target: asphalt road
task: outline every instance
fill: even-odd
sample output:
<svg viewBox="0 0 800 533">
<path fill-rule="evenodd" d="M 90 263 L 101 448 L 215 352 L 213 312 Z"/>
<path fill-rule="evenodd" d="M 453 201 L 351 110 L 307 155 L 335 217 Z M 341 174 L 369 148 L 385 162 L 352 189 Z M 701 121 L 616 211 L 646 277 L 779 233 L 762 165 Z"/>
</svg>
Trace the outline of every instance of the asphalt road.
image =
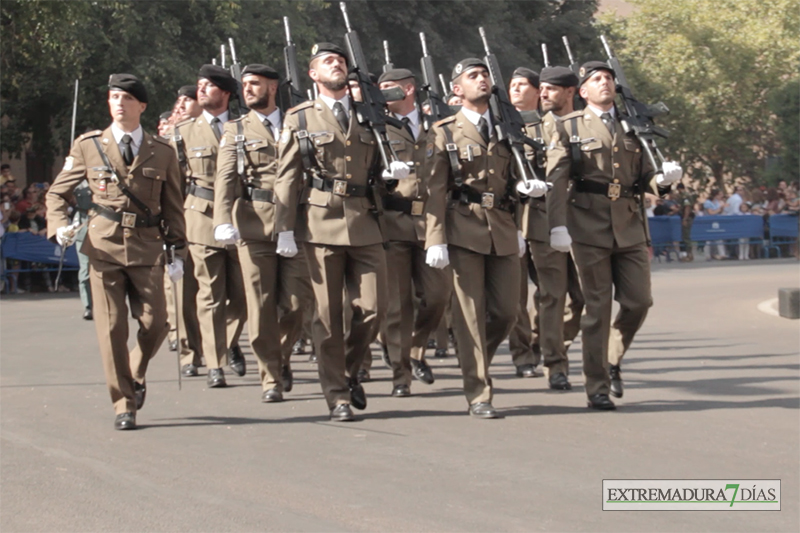
<svg viewBox="0 0 800 533">
<path fill-rule="evenodd" d="M 800 323 L 759 312 L 757 304 L 776 297 L 778 287 L 800 286 L 798 262 L 787 261 L 653 266 L 654 307 L 622 365 L 627 389 L 616 413 L 587 410 L 580 372 L 579 342 L 570 351 L 573 392 L 549 392 L 544 379 L 515 379 L 506 344 L 494 360 L 495 404 L 506 418 L 486 421 L 468 418 L 455 359 L 430 360 L 437 378 L 432 387 L 414 381 L 411 399 L 390 398 L 390 373 L 378 359 L 373 368 L 374 381 L 365 385 L 370 403 L 361 421 L 350 424 L 329 423 L 314 368 L 300 355 L 295 364 L 296 386 L 283 404 L 262 404 L 253 354 L 246 350 L 249 365 L 246 377 L 228 376 L 228 389 L 207 390 L 204 376 L 183 381 L 183 391 L 177 391 L 175 355 L 163 347 L 149 369 L 147 403 L 138 416 L 139 431 L 113 431 L 113 410 L 105 387 L 93 324 L 82 321 L 77 295 L 27 295 L 1 301 L 0 311 L 0 531 L 46 531 L 792 531 L 800 531 Z M 781 512 L 602 512 L 601 480 L 628 479 L 782 479 Z"/>
</svg>

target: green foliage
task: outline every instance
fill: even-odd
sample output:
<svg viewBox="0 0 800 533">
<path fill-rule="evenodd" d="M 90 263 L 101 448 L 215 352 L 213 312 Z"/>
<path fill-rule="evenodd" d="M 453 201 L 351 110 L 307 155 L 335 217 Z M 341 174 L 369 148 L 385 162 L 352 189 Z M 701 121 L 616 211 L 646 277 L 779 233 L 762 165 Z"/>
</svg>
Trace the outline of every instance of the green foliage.
<svg viewBox="0 0 800 533">
<path fill-rule="evenodd" d="M 110 121 L 105 103 L 108 74 L 129 71 L 145 81 L 151 99 L 143 119 L 145 127 L 153 132 L 159 114 L 172 108 L 177 87 L 195 81 L 198 67 L 220 54 L 220 46 L 233 36 L 241 63 L 267 63 L 283 71 L 283 16 L 289 16 L 300 68 L 303 72 L 312 43 L 323 40 L 344 43 L 345 24 L 337 2 L 276 0 L 267 2 L 240 0 L 112 1 L 106 0 L 43 1 L 39 0 L 4 0 L 0 6 L 0 91 L 3 126 L 0 136 L 0 150 L 18 156 L 30 141 L 32 150 L 47 162 L 68 149 L 74 79 L 81 79 L 76 133 L 104 126 Z M 439 72 L 448 77 L 453 64 L 464 57 L 484 55 L 477 27 L 485 26 L 492 49 L 507 74 L 519 65 L 541 68 L 540 43 L 547 42 L 553 63 L 567 64 L 560 37 L 567 34 L 579 60 L 597 56 L 597 39 L 591 23 L 597 0 L 458 1 L 411 0 L 391 2 L 355 0 L 347 2 L 352 26 L 358 32 L 372 72 L 379 73 L 383 64 L 382 40 L 388 40 L 393 63 L 418 72 L 421 53 L 418 33 L 425 32 Z M 311 87 L 306 77 L 302 86 Z"/>
<path fill-rule="evenodd" d="M 800 80 L 796 79 L 787 83 L 781 88 L 771 93 L 769 100 L 769 107 L 771 111 L 777 118 L 777 135 L 780 142 L 779 163 L 767 171 L 767 183 L 775 186 L 779 180 L 783 179 L 788 182 L 800 180 L 800 127 L 798 127 L 798 119 L 800 115 Z"/>
<path fill-rule="evenodd" d="M 666 147 L 671 157 L 677 157 L 692 176 L 704 183 L 713 178 L 719 186 L 725 179 L 748 178 L 761 181 L 767 157 L 776 155 L 783 140 L 779 132 L 779 118 L 768 109 L 769 96 L 779 90 L 790 80 L 797 81 L 800 52 L 800 8 L 795 0 L 630 0 L 636 7 L 635 12 L 624 20 L 609 16 L 602 21 L 640 99 L 644 101 L 664 100 L 672 114 L 662 122 L 672 132 Z M 795 109 L 794 115 L 785 117 L 797 131 L 798 115 Z"/>
</svg>

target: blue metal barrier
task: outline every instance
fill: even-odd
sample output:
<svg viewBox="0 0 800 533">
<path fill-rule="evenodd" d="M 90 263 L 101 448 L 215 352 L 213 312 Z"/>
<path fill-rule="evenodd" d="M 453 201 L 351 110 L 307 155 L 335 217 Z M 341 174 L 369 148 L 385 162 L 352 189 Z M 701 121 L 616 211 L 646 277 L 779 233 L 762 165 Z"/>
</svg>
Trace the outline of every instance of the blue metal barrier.
<svg viewBox="0 0 800 533">
<path fill-rule="evenodd" d="M 0 242 L 0 261 L 2 261 L 2 276 L 6 282 L 6 288 L 11 286 L 10 280 L 11 274 L 39 272 L 56 272 L 61 250 L 60 246 L 49 241 L 43 236 L 36 235 L 29 232 L 6 233 Z M 63 271 L 77 271 L 79 267 L 76 245 L 68 247 L 65 254 Z M 22 261 L 30 263 L 44 264 L 53 266 L 42 268 L 9 268 L 8 261 Z"/>
<path fill-rule="evenodd" d="M 654 256 L 658 256 L 665 252 L 669 261 L 669 251 L 677 252 L 673 244 L 682 241 L 682 236 L 681 217 L 676 215 L 674 216 L 656 216 L 648 218 L 651 240 Z"/>
<path fill-rule="evenodd" d="M 769 232 L 769 248 L 776 250 L 778 257 L 781 257 L 780 245 L 794 244 L 798 242 L 798 235 L 800 232 L 800 217 L 795 214 L 778 214 L 770 216 L 768 220 Z"/>
<path fill-rule="evenodd" d="M 759 215 L 735 215 L 727 216 L 714 215 L 710 216 L 699 216 L 694 219 L 691 232 L 691 241 L 730 241 L 735 244 L 739 239 L 746 238 L 753 242 L 763 242 L 764 236 L 764 219 Z"/>
</svg>

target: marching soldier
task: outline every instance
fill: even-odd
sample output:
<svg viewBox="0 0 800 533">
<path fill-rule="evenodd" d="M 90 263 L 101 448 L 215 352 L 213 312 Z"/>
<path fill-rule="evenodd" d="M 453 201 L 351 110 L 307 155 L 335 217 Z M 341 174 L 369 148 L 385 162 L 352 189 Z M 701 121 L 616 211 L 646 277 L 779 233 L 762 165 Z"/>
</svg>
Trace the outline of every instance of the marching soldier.
<svg viewBox="0 0 800 533">
<path fill-rule="evenodd" d="M 265 65 L 253 64 L 245 67 L 242 73 L 242 87 L 245 103 L 250 110 L 246 116 L 226 124 L 218 155 L 218 170 L 215 184 L 214 235 L 219 244 L 232 244 L 239 240 L 238 252 L 244 280 L 250 343 L 257 358 L 263 391 L 262 402 L 281 402 L 284 393 L 292 390 L 293 378 L 289 362 L 293 345 L 300 338 L 304 314 L 310 313 L 313 296 L 305 256 L 302 250 L 292 258 L 277 255 L 274 234 L 274 184 L 278 165 L 277 152 L 282 120 L 280 111 L 275 104 L 280 75 L 273 69 Z"/>
<path fill-rule="evenodd" d="M 470 416 L 495 419 L 498 415 L 492 404 L 492 387 L 489 368 L 494 352 L 513 327 L 519 302 L 515 295 L 520 283 L 520 256 L 524 251 L 524 242 L 518 234 L 515 217 L 516 207 L 515 178 L 512 169 L 513 157 L 508 144 L 498 141 L 488 104 L 491 96 L 491 81 L 485 62 L 476 58 L 467 58 L 458 63 L 452 71 L 453 92 L 463 100 L 463 106 L 457 114 L 435 123 L 434 135 L 426 147 L 430 168 L 426 240 L 426 262 L 437 269 L 452 265 L 456 301 L 452 307 L 453 323 Z M 547 187 L 541 182 L 538 187 L 543 195 Z"/>
<path fill-rule="evenodd" d="M 179 113 L 181 121 L 201 116 L 203 110 L 200 106 L 197 100 L 197 85 L 187 85 L 181 87 L 178 91 L 178 98 L 176 104 Z"/>
<path fill-rule="evenodd" d="M 83 320 L 93 320 L 92 300 L 89 257 L 81 251 L 87 232 L 87 222 L 89 218 L 89 213 L 92 207 L 92 192 L 88 185 L 88 181 L 84 180 L 77 185 L 73 191 L 73 195 L 76 201 L 75 208 L 75 214 L 73 218 L 73 224 L 80 228 L 76 233 L 75 238 L 76 250 L 78 250 L 79 269 L 78 276 L 78 281 L 80 298 L 84 307 Z"/>
<path fill-rule="evenodd" d="M 549 229 L 546 211 L 546 202 L 532 198 L 526 206 L 524 227 L 538 277 L 538 307 L 539 337 L 550 388 L 556 390 L 571 390 L 567 350 L 580 330 L 580 321 L 584 303 L 577 271 L 571 255 L 554 249 L 549 245 Z M 541 127 L 535 131 L 535 136 L 541 138 L 547 146 L 557 134 L 556 129 L 560 126 L 561 117 L 573 112 L 573 104 L 578 78 L 569 68 L 556 66 L 543 68 L 540 77 L 540 90 L 541 110 L 545 115 Z"/>
<path fill-rule="evenodd" d="M 373 212 L 376 207 L 368 197 L 371 183 L 380 171 L 380 157 L 373 132 L 358 121 L 353 111 L 353 103 L 348 95 L 347 62 L 344 50 L 334 44 L 322 43 L 313 46 L 308 75 L 319 87 L 319 98 L 293 108 L 287 113 L 279 145 L 279 164 L 275 192 L 277 196 L 275 230 L 278 235 L 277 252 L 288 258 L 298 253 L 295 232 L 305 251 L 316 301 L 316 317 L 313 330 L 320 380 L 332 421 L 350 421 L 355 419 L 350 405 L 358 409 L 366 409 L 366 396 L 357 374 L 386 313 L 386 261 L 381 232 Z M 346 342 L 344 334 L 343 299 L 345 288 L 353 313 Z M 407 178 L 408 167 L 393 161 L 393 170 L 384 170 L 385 179 Z"/>
<path fill-rule="evenodd" d="M 678 163 L 668 162 L 663 163 L 663 173 L 657 173 L 643 153 L 641 145 L 634 135 L 623 131 L 620 114 L 613 103 L 616 95 L 614 73 L 606 63 L 592 60 L 580 67 L 580 95 L 587 103 L 586 109 L 565 115 L 557 137 L 551 141 L 547 160 L 548 178 L 554 184 L 547 205 L 551 247 L 560 252 L 569 252 L 571 245 L 586 303 L 586 313 L 581 321 L 583 362 L 589 408 L 605 410 L 616 409 L 608 394 L 622 397 L 622 383 L 619 363 L 652 306 L 646 222 L 640 201 L 645 188 L 662 192 L 681 177 L 682 171 Z M 612 296 L 619 302 L 620 309 L 612 325 L 611 319 Z"/>
<path fill-rule="evenodd" d="M 184 221 L 181 206 L 181 177 L 175 153 L 166 142 L 143 131 L 139 120 L 147 105 L 147 92 L 142 82 L 130 74 L 112 74 L 109 80 L 108 105 L 113 122 L 108 128 L 84 134 L 76 140 L 62 170 L 47 193 L 48 236 L 63 246 L 73 239 L 75 226 L 68 226 L 68 199 L 78 184 L 86 178 L 92 193 L 93 213 L 81 251 L 90 257 L 95 324 L 108 387 L 116 414 L 115 429 L 125 430 L 136 428 L 136 413 L 144 404 L 146 392 L 145 376 L 148 364 L 167 335 L 163 279 L 165 246 L 181 250 L 185 245 Z M 131 314 L 139 323 L 135 349 L 128 351 L 128 299 L 130 303 Z M 183 260 L 176 256 L 167 268 L 173 281 L 182 276 Z"/>
<path fill-rule="evenodd" d="M 200 68 L 197 86 L 198 102 L 203 111 L 198 117 L 176 125 L 173 140 L 188 181 L 187 193 L 184 205 L 188 241 L 198 287 L 196 298 L 198 321 L 200 327 L 202 350 L 208 368 L 207 385 L 211 388 L 227 386 L 222 367 L 228 362 L 228 349 L 231 348 L 230 367 L 237 375 L 242 376 L 246 373 L 245 361 L 237 342 L 246 318 L 243 283 L 236 246 L 218 243 L 214 237 L 213 213 L 215 193 L 214 186 L 217 169 L 217 154 L 224 124 L 228 121 L 228 105 L 231 95 L 237 93 L 237 82 L 224 68 L 214 65 L 204 65 Z M 183 375 L 198 375 L 193 362 L 182 365 Z"/>
<path fill-rule="evenodd" d="M 406 97 L 402 100 L 388 103 L 390 117 L 388 131 L 390 142 L 398 157 L 409 164 L 412 170 L 409 179 L 387 184 L 391 192 L 384 199 L 384 216 L 388 243 L 386 248 L 389 279 L 389 304 L 385 328 L 386 342 L 393 375 L 393 397 L 409 397 L 412 372 L 417 379 L 428 384 L 434 383 L 434 376 L 424 357 L 428 338 L 440 323 L 451 291 L 448 271 L 430 268 L 425 262 L 425 219 L 424 207 L 427 199 L 426 150 L 428 134 L 423 128 L 420 115 L 415 106 L 416 86 L 412 72 L 406 69 L 392 69 L 382 74 L 378 80 L 381 90 L 400 86 Z M 414 293 L 420 295 L 415 318 Z"/>
</svg>

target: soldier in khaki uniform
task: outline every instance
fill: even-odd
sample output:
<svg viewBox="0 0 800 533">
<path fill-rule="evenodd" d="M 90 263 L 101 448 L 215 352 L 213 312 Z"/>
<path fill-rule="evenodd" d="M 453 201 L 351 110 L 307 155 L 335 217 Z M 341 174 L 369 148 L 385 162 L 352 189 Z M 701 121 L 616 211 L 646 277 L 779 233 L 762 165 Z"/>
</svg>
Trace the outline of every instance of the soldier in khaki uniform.
<svg viewBox="0 0 800 533">
<path fill-rule="evenodd" d="M 622 384 L 619 372 L 619 363 L 652 306 L 646 222 L 640 202 L 644 187 L 664 193 L 671 183 L 680 179 L 682 171 L 676 163 L 664 162 L 663 173 L 657 173 L 642 152 L 642 148 L 635 135 L 625 133 L 620 121 L 625 119 L 614 106 L 615 92 L 614 74 L 605 62 L 591 61 L 580 68 L 580 95 L 587 103 L 586 109 L 564 116 L 557 138 L 552 139 L 548 152 L 547 173 L 554 186 L 547 198 L 551 248 L 564 253 L 572 250 L 579 273 L 587 310 L 581 322 L 584 373 L 589 407 L 604 410 L 616 409 L 608 394 L 622 395 Z M 612 296 L 618 301 L 621 309 L 611 324 Z M 609 378 L 609 359 L 614 367 Z"/>
<path fill-rule="evenodd" d="M 197 296 L 197 310 L 202 342 L 202 351 L 208 368 L 207 385 L 212 388 L 227 386 L 222 367 L 228 362 L 228 349 L 232 348 L 231 368 L 241 377 L 246 373 L 245 363 L 237 344 L 246 316 L 246 309 L 241 271 L 236 246 L 219 244 L 214 237 L 213 213 L 215 193 L 214 186 L 217 168 L 217 154 L 224 124 L 228 119 L 228 103 L 231 95 L 237 92 L 236 80 L 224 68 L 214 65 L 203 65 L 199 72 L 197 100 L 204 111 L 200 116 L 177 125 L 173 139 L 179 158 L 184 165 L 189 184 L 184 205 L 188 241 L 198 287 Z M 196 370 L 185 364 L 182 369 L 186 375 L 196 375 Z"/>
<path fill-rule="evenodd" d="M 181 177 L 175 153 L 166 142 L 143 131 L 139 119 L 149 100 L 144 86 L 134 75 L 114 73 L 109 80 L 109 108 L 113 121 L 111 127 L 82 135 L 75 142 L 62 170 L 47 193 L 48 236 L 63 246 L 74 238 L 75 226 L 67 226 L 69 199 L 76 186 L 84 180 L 88 180 L 94 206 L 81 252 L 89 256 L 96 330 L 108 387 L 116 414 L 115 429 L 132 429 L 136 427 L 136 411 L 143 407 L 146 390 L 145 376 L 148 364 L 167 335 L 166 306 L 164 295 L 164 245 L 182 249 L 185 245 L 184 221 L 181 206 Z M 135 349 L 128 351 L 128 300 L 132 316 L 139 322 Z M 168 269 L 174 281 L 182 276 L 183 260 L 178 256 Z"/>
<path fill-rule="evenodd" d="M 512 172 L 513 157 L 508 144 L 498 141 L 488 106 L 491 94 L 491 81 L 486 65 L 481 59 L 469 58 L 457 63 L 452 74 L 454 93 L 463 99 L 463 107 L 457 114 L 435 123 L 434 134 L 426 149 L 430 167 L 426 241 L 428 264 L 436 268 L 452 265 L 455 296 L 452 312 L 454 329 L 470 415 L 481 418 L 494 418 L 498 416 L 492 404 L 492 387 L 489 369 L 494 352 L 511 330 L 517 315 L 520 268 L 519 259 L 525 244 L 518 232 L 515 216 L 516 206 L 515 179 Z"/>
<path fill-rule="evenodd" d="M 304 314 L 312 312 L 313 296 L 305 255 L 301 251 L 293 258 L 282 257 L 277 254 L 274 232 L 274 184 L 278 165 L 277 152 L 282 123 L 280 110 L 276 106 L 279 74 L 266 65 L 253 64 L 245 67 L 242 73 L 243 96 L 250 112 L 243 117 L 226 124 L 218 155 L 214 213 L 215 237 L 220 244 L 231 244 L 237 241 L 248 308 L 249 339 L 258 361 L 264 402 L 278 402 L 283 400 L 283 393 L 291 391 L 293 382 L 289 360 L 294 342 L 300 338 Z"/>
<path fill-rule="evenodd" d="M 540 344 L 550 388 L 557 390 L 569 390 L 567 348 L 579 331 L 583 300 L 576 268 L 570 254 L 557 251 L 550 247 L 545 198 L 527 198 L 524 202 L 523 231 L 530 249 L 537 276 L 537 289 L 533 303 L 537 307 L 538 343 Z M 525 124 L 529 137 L 540 140 L 546 146 L 556 134 L 559 116 L 571 113 L 573 97 L 578 81 L 577 76 L 567 67 L 545 67 L 539 78 L 542 111 L 545 119 Z"/>
<path fill-rule="evenodd" d="M 408 163 L 412 170 L 410 178 L 388 183 L 389 193 L 384 199 L 384 214 L 387 244 L 387 262 L 389 278 L 389 305 L 385 327 L 385 337 L 393 375 L 393 397 L 409 397 L 412 374 L 426 384 L 434 383 L 434 376 L 424 357 L 428 338 L 440 323 L 451 292 L 451 282 L 447 271 L 432 268 L 425 263 L 425 217 L 424 208 L 427 197 L 426 149 L 430 133 L 423 129 L 421 117 L 415 106 L 416 86 L 412 72 L 406 69 L 394 69 L 383 73 L 378 79 L 381 90 L 399 86 L 406 93 L 403 100 L 387 103 L 390 111 L 388 132 L 391 145 L 400 159 Z M 420 296 L 415 314 L 414 293 Z"/>
<path fill-rule="evenodd" d="M 319 98 L 294 108 L 287 113 L 279 145 L 279 165 L 275 191 L 277 196 L 275 229 L 278 234 L 277 253 L 286 256 L 296 255 L 295 231 L 305 250 L 316 301 L 316 317 L 313 330 L 321 385 L 333 420 L 348 421 L 355 419 L 350 405 L 361 410 L 366 407 L 366 396 L 357 379 L 357 374 L 386 313 L 386 262 L 382 236 L 375 217 L 368 187 L 380 169 L 377 140 L 371 131 L 357 121 L 347 84 L 347 60 L 341 48 L 328 42 L 313 46 L 308 75 L 319 87 Z M 344 334 L 343 299 L 346 290 L 353 313 L 346 342 Z M 393 161 L 396 171 L 386 170 L 383 175 L 387 179 L 408 177 L 408 167 Z"/>
</svg>

